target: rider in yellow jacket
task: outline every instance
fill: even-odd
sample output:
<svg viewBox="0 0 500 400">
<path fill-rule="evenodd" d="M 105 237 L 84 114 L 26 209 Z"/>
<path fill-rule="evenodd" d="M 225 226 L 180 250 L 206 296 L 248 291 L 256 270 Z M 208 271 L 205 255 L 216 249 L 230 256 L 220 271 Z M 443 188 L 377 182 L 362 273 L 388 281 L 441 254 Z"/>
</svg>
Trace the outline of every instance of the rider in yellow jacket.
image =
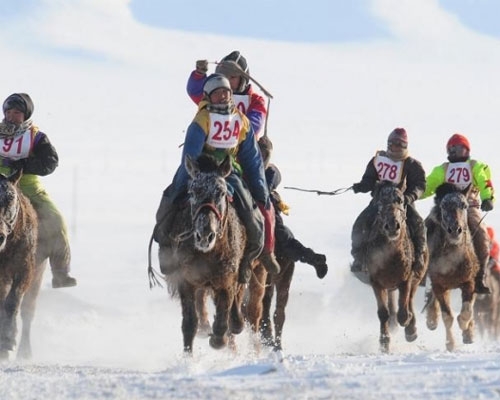
<svg viewBox="0 0 500 400">
<path fill-rule="evenodd" d="M 475 250 L 479 260 L 481 268 L 476 277 L 476 293 L 489 294 L 490 290 L 485 284 L 484 280 L 489 256 L 489 241 L 486 227 L 482 222 L 482 218 L 479 208 L 486 212 L 493 210 L 494 196 L 494 190 L 491 178 L 491 171 L 487 164 L 470 158 L 470 144 L 468 139 L 463 135 L 456 133 L 447 142 L 448 161 L 435 167 L 426 179 L 426 189 L 421 199 L 434 195 L 437 188 L 445 182 L 451 183 L 461 190 L 468 191 L 468 200 L 469 204 L 468 215 L 468 223 L 470 230 L 474 232 L 473 239 Z"/>
</svg>

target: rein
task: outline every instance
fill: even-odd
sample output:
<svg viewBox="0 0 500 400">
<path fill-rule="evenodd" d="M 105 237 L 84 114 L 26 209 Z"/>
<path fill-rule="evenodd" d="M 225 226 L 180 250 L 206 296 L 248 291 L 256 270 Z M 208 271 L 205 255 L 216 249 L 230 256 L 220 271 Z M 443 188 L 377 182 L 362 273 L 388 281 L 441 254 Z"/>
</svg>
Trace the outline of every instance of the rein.
<svg viewBox="0 0 500 400">
<path fill-rule="evenodd" d="M 352 190 L 352 186 L 345 188 L 339 188 L 335 190 L 327 192 L 328 191 L 323 191 L 312 189 L 306 189 L 295 187 L 286 186 L 283 188 L 288 189 L 295 190 L 299 191 L 316 193 L 318 195 L 337 195 L 345 193 L 350 190 Z"/>
</svg>

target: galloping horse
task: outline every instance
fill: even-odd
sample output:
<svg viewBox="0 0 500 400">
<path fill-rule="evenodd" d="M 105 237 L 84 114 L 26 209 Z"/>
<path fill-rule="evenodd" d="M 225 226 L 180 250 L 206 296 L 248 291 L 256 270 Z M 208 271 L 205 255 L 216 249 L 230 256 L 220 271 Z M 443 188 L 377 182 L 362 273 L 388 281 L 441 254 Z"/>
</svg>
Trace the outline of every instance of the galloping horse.
<svg viewBox="0 0 500 400">
<path fill-rule="evenodd" d="M 9 177 L 0 175 L 0 313 L 0 359 L 8 359 L 10 351 L 14 350 L 16 344 L 17 328 L 16 320 L 20 309 L 23 322 L 22 336 L 18 354 L 27 357 L 31 355 L 31 350 L 29 342 L 29 327 L 33 318 L 35 294 L 30 296 L 29 299 L 23 299 L 36 274 L 36 258 L 35 254 L 38 230 L 38 222 L 36 214 L 30 202 L 21 192 L 17 185 L 21 175 L 21 170 Z"/>
<path fill-rule="evenodd" d="M 167 258 L 172 265 L 172 273 L 165 276 L 171 295 L 179 295 L 182 309 L 182 327 L 184 351 L 192 354 L 194 338 L 198 327 L 198 316 L 196 310 L 196 294 L 199 289 L 203 291 L 208 290 L 212 293 L 215 305 L 215 316 L 209 341 L 211 346 L 218 349 L 226 346 L 230 335 L 240 333 L 243 329 L 243 318 L 241 312 L 242 285 L 238 284 L 238 268 L 244 254 L 246 242 L 245 229 L 238 217 L 235 209 L 230 200 L 225 179 L 231 172 L 231 162 L 229 156 L 219 165 L 213 158 L 202 155 L 196 160 L 186 157 L 185 164 L 190 177 L 188 196 L 189 204 L 179 209 L 174 218 L 170 231 L 170 242 L 163 249 L 160 255 Z"/>
<path fill-rule="evenodd" d="M 454 185 L 445 183 L 436 190 L 435 205 L 426 219 L 428 245 L 430 253 L 430 258 L 428 274 L 432 284 L 432 296 L 427 305 L 427 327 L 431 330 L 436 329 L 440 310 L 446 331 L 446 347 L 448 351 L 453 351 L 455 347 L 455 342 L 451 327 L 453 323 L 453 315 L 450 304 L 450 290 L 460 288 L 462 293 L 462 308 L 457 320 L 463 336 L 463 343 L 468 344 L 473 342 L 474 321 L 473 316 L 473 309 L 475 298 L 475 276 L 479 269 L 479 262 L 475 252 L 467 220 L 468 201 L 465 194 L 459 191 Z"/>
<path fill-rule="evenodd" d="M 412 266 L 414 259 L 414 249 L 406 223 L 406 213 L 403 194 L 392 182 L 382 181 L 377 186 L 373 192 L 373 204 L 377 209 L 377 214 L 369 234 L 364 267 L 368 272 L 370 285 L 372 286 L 377 302 L 377 312 L 380 323 L 380 335 L 379 340 L 381 351 L 388 352 L 390 342 L 389 321 L 390 317 L 389 300 L 390 291 L 397 289 L 399 293 L 397 317 L 398 323 L 405 328 L 405 337 L 408 342 L 416 341 L 417 335 L 416 320 L 413 305 L 414 294 L 418 288 L 419 279 L 412 273 Z"/>
</svg>

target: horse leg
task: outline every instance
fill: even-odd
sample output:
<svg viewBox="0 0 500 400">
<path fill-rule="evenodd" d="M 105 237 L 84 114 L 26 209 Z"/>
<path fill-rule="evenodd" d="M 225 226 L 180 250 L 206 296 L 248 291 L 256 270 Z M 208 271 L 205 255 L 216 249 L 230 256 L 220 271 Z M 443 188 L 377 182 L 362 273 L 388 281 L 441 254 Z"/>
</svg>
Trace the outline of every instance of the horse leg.
<svg viewBox="0 0 500 400">
<path fill-rule="evenodd" d="M 0 332 L 0 349 L 2 357 L 7 352 L 13 350 L 16 344 L 17 328 L 17 317 L 26 286 L 26 277 L 20 276 L 16 276 L 13 281 L 9 291 L 5 297 L 2 322 Z"/>
<path fill-rule="evenodd" d="M 397 305 L 396 295 L 396 291 L 392 290 L 388 292 L 388 298 L 389 320 L 389 328 L 391 332 L 395 332 L 397 330 L 398 326 L 396 314 L 397 314 L 396 303 Z"/>
<path fill-rule="evenodd" d="M 384 353 L 388 353 L 389 351 L 390 340 L 389 325 L 388 293 L 387 289 L 384 289 L 378 286 L 379 285 L 371 284 L 377 301 L 377 312 L 380 323 L 380 334 L 379 338 L 380 350 Z"/>
<path fill-rule="evenodd" d="M 198 324 L 198 320 L 195 303 L 195 287 L 188 283 L 184 282 L 179 285 L 179 292 L 182 310 L 182 327 L 184 351 L 185 353 L 192 354 L 193 348 L 193 343 Z"/>
<path fill-rule="evenodd" d="M 281 280 L 277 282 L 276 289 L 277 293 L 276 302 L 276 309 L 274 315 L 275 336 L 275 340 L 274 349 L 281 351 L 282 349 L 282 339 L 283 329 L 286 317 L 285 309 L 288 302 L 289 296 L 289 292 L 294 271 L 295 265 L 294 263 L 290 263 L 292 264 L 282 272 Z"/>
<path fill-rule="evenodd" d="M 244 327 L 244 318 L 241 311 L 243 300 L 245 293 L 245 289 L 244 285 L 239 285 L 231 307 L 229 323 L 229 329 L 231 334 L 234 335 L 239 334 L 243 331 Z"/>
<path fill-rule="evenodd" d="M 263 309 L 261 321 L 260 328 L 261 339 L 264 345 L 271 346 L 274 344 L 273 333 L 271 321 L 271 309 L 272 301 L 274 293 L 274 285 L 271 281 L 271 277 L 268 275 L 266 282 L 266 287 L 263 299 Z"/>
<path fill-rule="evenodd" d="M 412 342 L 416 340 L 418 336 L 417 333 L 416 320 L 414 308 L 413 306 L 415 294 L 418 288 L 418 280 L 414 280 L 411 285 L 410 294 L 408 305 L 409 311 L 411 318 L 408 324 L 405 328 L 405 337 L 408 342 Z"/>
<path fill-rule="evenodd" d="M 260 262 L 255 265 L 249 287 L 249 297 L 247 307 L 246 315 L 252 330 L 254 334 L 259 333 L 260 325 L 263 309 L 263 299 L 265 292 L 265 284 L 267 276 L 267 272 L 262 264 Z M 257 335 L 254 335 L 253 338 L 255 351 L 259 353 L 261 344 L 260 342 L 260 338 L 257 338 Z"/>
<path fill-rule="evenodd" d="M 1 332 L 5 323 L 7 317 L 4 305 L 6 296 L 7 296 L 7 291 L 9 290 L 10 286 L 3 282 L 0 285 L 0 332 Z M 8 350 L 5 350 L 0 347 L 0 361 L 3 360 L 7 360 L 9 356 L 9 354 Z"/>
<path fill-rule="evenodd" d="M 228 324 L 230 308 L 234 300 L 234 294 L 228 289 L 219 289 L 214 291 L 215 309 L 215 316 L 212 328 L 213 333 L 210 337 L 209 342 L 210 346 L 216 349 L 222 348 L 226 346 L 228 341 L 227 332 L 228 334 Z"/>
<path fill-rule="evenodd" d="M 403 282 L 399 287 L 399 295 L 398 306 L 397 319 L 399 324 L 404 327 L 408 326 L 413 316 L 409 309 L 410 294 L 411 288 L 410 280 Z"/>
<path fill-rule="evenodd" d="M 197 335 L 201 337 L 208 337 L 211 333 L 211 326 L 208 317 L 208 305 L 207 305 L 209 290 L 205 288 L 200 288 L 196 290 L 195 299 L 196 309 L 198 317 L 198 326 Z"/>
<path fill-rule="evenodd" d="M 28 290 L 25 294 L 21 306 L 21 312 L 22 326 L 20 342 L 17 357 L 24 359 L 30 359 L 32 356 L 31 339 L 30 341 L 31 333 L 31 325 L 35 314 L 36 306 L 36 301 L 38 297 L 44 272 L 46 267 L 46 261 L 44 261 L 38 265 L 35 272 L 35 276 Z"/>
<path fill-rule="evenodd" d="M 462 308 L 460 313 L 457 317 L 457 321 L 459 326 L 462 331 L 463 341 L 464 344 L 469 344 L 473 343 L 473 329 L 474 325 L 473 314 L 473 309 L 475 298 L 472 284 L 467 284 L 462 287 Z"/>
<path fill-rule="evenodd" d="M 433 291 L 431 291 L 430 294 L 431 297 L 427 305 L 426 310 L 426 325 L 429 330 L 434 330 L 437 328 L 440 315 L 440 309 L 439 304 L 435 296 Z"/>
<path fill-rule="evenodd" d="M 434 289 L 434 293 L 439 303 L 443 322 L 445 327 L 446 335 L 446 346 L 447 350 L 451 352 L 455 349 L 455 341 L 452 329 L 453 319 L 454 319 L 452 311 L 450 305 L 450 291 L 439 288 L 439 290 Z"/>
</svg>

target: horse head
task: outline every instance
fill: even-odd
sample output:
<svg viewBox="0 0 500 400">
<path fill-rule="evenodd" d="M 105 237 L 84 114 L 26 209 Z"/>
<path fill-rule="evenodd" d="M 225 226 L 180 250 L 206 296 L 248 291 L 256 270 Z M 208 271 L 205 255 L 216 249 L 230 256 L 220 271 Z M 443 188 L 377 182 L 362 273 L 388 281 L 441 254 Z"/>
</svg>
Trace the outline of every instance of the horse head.
<svg viewBox="0 0 500 400">
<path fill-rule="evenodd" d="M 196 249 L 204 253 L 210 252 L 214 248 L 217 238 L 222 235 L 228 207 L 227 186 L 225 179 L 230 173 L 232 168 L 230 158 L 226 157 L 222 163 L 217 163 L 215 159 L 206 155 L 201 155 L 196 161 L 187 156 L 185 162 L 186 168 L 191 178 L 189 185 L 189 198 L 191 213 L 194 245 Z"/>
<path fill-rule="evenodd" d="M 451 243 L 457 244 L 464 238 L 468 228 L 467 214 L 468 204 L 466 195 L 467 194 L 457 188 L 452 184 L 446 183 L 438 187 L 436 191 L 435 202 L 439 210 L 441 226 Z"/>
<path fill-rule="evenodd" d="M 378 183 L 373 193 L 374 202 L 377 208 L 377 215 L 376 220 L 380 225 L 381 230 L 389 240 L 395 240 L 399 239 L 405 227 L 406 213 L 404 205 L 404 197 L 403 193 L 393 182 L 383 181 Z"/>
<path fill-rule="evenodd" d="M 8 236 L 12 233 L 20 207 L 18 192 L 15 187 L 21 176 L 21 172 L 19 171 L 8 177 L 0 174 L 0 252 L 3 251 L 6 245 Z"/>
</svg>

